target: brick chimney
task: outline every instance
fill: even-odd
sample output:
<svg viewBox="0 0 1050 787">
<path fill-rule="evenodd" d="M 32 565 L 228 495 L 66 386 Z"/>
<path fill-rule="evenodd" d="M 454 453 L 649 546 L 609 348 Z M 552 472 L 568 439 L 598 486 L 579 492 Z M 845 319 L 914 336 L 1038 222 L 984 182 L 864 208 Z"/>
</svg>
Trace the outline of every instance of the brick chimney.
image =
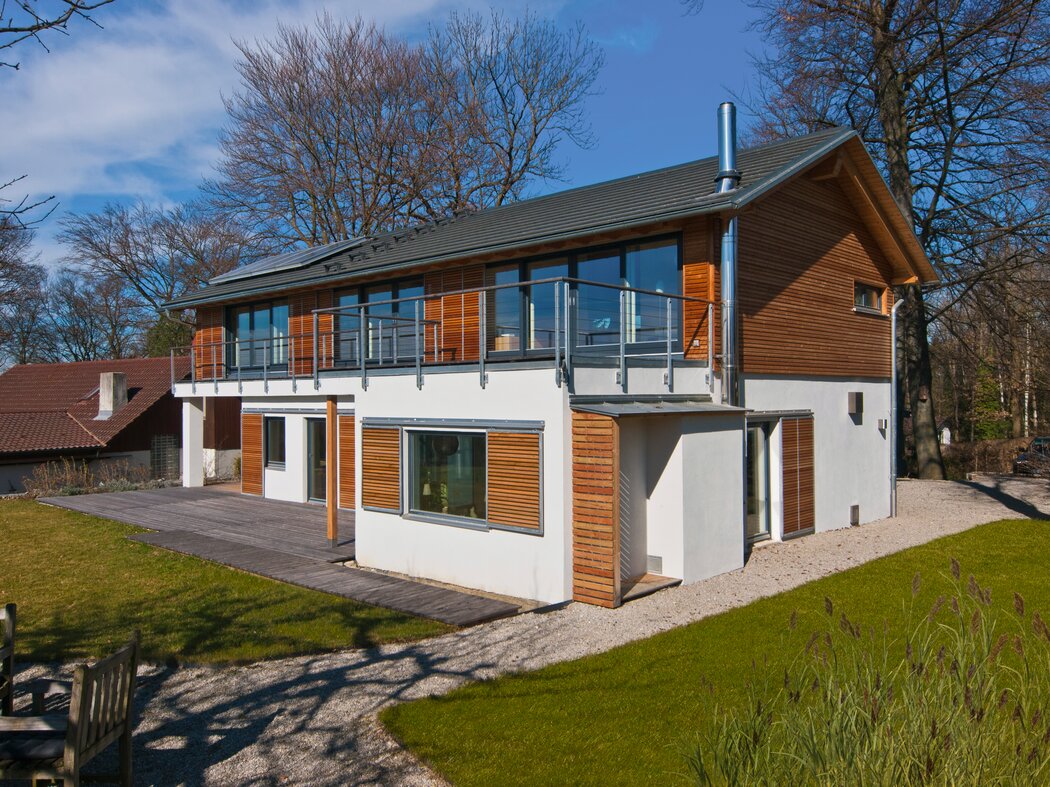
<svg viewBox="0 0 1050 787">
<path fill-rule="evenodd" d="M 99 393 L 99 410 L 96 420 L 106 420 L 126 405 L 128 401 L 126 375 L 121 372 L 104 372 L 100 374 Z"/>
</svg>

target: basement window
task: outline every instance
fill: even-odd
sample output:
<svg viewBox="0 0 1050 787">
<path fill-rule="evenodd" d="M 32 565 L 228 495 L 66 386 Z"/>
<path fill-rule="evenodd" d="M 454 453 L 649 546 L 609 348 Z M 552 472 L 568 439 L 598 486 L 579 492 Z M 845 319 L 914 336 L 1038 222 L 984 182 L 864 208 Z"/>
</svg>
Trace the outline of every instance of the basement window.
<svg viewBox="0 0 1050 787">
<path fill-rule="evenodd" d="M 410 512 L 485 521 L 486 516 L 486 436 L 484 432 L 460 432 L 410 431 L 409 436 Z"/>
<path fill-rule="evenodd" d="M 884 301 L 885 289 L 860 282 L 855 282 L 854 289 L 854 310 L 860 312 L 879 314 L 884 314 Z"/>
<path fill-rule="evenodd" d="M 278 469 L 285 469 L 285 417 L 266 417 L 265 422 L 265 463 L 267 467 Z"/>
</svg>

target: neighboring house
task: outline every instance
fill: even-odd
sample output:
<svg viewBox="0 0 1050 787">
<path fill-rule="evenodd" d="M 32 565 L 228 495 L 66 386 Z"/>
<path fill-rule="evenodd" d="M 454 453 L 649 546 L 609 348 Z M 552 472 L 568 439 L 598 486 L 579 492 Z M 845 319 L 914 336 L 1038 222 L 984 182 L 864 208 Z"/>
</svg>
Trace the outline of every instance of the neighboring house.
<svg viewBox="0 0 1050 787">
<path fill-rule="evenodd" d="M 749 545 L 889 516 L 891 492 L 891 286 L 935 280 L 934 271 L 856 133 L 840 127 L 735 153 L 732 107 L 720 108 L 722 155 L 374 237 L 354 239 L 264 260 L 219 277 L 168 307 L 197 310 L 191 381 L 174 386 L 183 404 L 184 445 L 201 440 L 203 407 L 215 398 L 242 397 L 242 492 L 281 500 L 328 502 L 330 529 L 337 507 L 355 513 L 357 561 L 366 566 L 549 602 L 573 599 L 615 607 L 635 582 L 649 573 L 691 582 L 742 566 Z M 184 484 L 202 484 L 202 467 L 184 465 Z"/>
<path fill-rule="evenodd" d="M 32 474 L 38 464 L 64 458 L 92 462 L 124 459 L 132 466 L 149 468 L 154 477 L 178 478 L 181 435 L 180 402 L 172 396 L 172 375 L 181 380 L 189 375 L 188 357 L 109 360 L 68 363 L 17 365 L 0 374 L 0 493 L 24 491 L 23 479 Z M 227 451 L 212 449 L 210 461 L 231 464 Z M 221 432 L 215 418 L 211 419 L 212 433 Z M 231 418 L 236 429 L 236 413 Z M 224 436 L 216 433 L 215 441 Z"/>
</svg>

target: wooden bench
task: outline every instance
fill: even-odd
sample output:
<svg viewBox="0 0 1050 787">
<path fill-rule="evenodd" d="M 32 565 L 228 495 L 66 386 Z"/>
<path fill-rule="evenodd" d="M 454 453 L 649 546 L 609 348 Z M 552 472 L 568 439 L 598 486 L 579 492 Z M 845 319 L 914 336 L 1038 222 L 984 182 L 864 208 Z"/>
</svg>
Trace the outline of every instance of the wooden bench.
<svg viewBox="0 0 1050 787">
<path fill-rule="evenodd" d="M 91 666 L 80 665 L 75 668 L 72 684 L 45 682 L 36 687 L 34 708 L 42 707 L 41 691 L 69 693 L 70 701 L 67 717 L 58 714 L 0 718 L 0 779 L 60 779 L 75 787 L 81 783 L 81 768 L 114 742 L 119 742 L 119 774 L 103 776 L 90 775 L 90 781 L 112 781 L 129 787 L 132 783 L 132 751 L 133 707 L 140 637 L 137 631 L 129 643 L 112 655 Z"/>
<path fill-rule="evenodd" d="M 14 678 L 14 648 L 16 617 L 16 604 L 8 603 L 0 611 L 0 716 L 11 716 L 13 712 Z"/>
</svg>

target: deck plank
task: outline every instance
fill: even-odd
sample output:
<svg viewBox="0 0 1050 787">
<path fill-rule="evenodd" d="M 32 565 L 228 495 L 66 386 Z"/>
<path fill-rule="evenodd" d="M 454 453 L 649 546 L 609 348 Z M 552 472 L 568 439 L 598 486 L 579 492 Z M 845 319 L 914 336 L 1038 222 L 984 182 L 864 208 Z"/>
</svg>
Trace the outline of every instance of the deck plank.
<svg viewBox="0 0 1050 787">
<path fill-rule="evenodd" d="M 338 564 L 354 559 L 353 512 L 340 510 L 340 545 L 334 550 L 327 545 L 324 506 L 274 501 L 217 489 L 173 487 L 162 489 L 41 499 L 42 503 L 140 526 L 153 531 L 129 536 L 131 540 L 213 561 L 240 570 L 365 603 L 380 606 L 458 626 L 468 626 L 519 613 L 519 607 L 512 603 Z"/>
</svg>

